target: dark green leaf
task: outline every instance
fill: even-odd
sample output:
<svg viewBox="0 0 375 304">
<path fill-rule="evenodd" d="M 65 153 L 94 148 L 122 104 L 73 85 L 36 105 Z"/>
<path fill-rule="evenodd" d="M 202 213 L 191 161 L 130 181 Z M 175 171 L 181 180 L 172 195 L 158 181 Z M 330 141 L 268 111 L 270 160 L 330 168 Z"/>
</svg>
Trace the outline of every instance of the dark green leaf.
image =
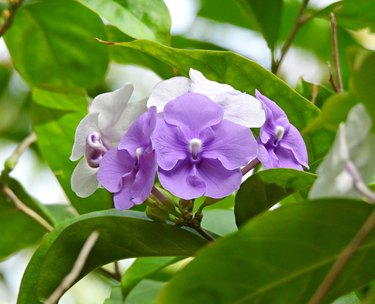
<svg viewBox="0 0 375 304">
<path fill-rule="evenodd" d="M 84 199 L 76 196 L 71 189 L 71 175 L 77 163 L 70 161 L 70 156 L 73 144 L 75 131 L 80 121 L 87 112 L 87 101 L 85 96 L 71 93 L 67 94 L 37 89 L 33 91 L 33 98 L 36 102 L 32 109 L 34 130 L 37 135 L 39 150 L 59 181 L 72 204 L 79 213 L 84 213 L 92 211 L 113 208 L 112 200 L 108 192 L 102 189 L 98 189 L 96 193 L 88 198 Z M 66 111 L 56 110 L 62 108 Z"/>
<path fill-rule="evenodd" d="M 236 196 L 235 209 L 236 222 L 238 226 L 242 225 L 247 221 L 257 215 L 269 209 L 284 198 L 293 193 L 309 189 L 315 181 L 316 176 L 307 172 L 290 169 L 271 169 L 258 172 L 249 177 L 242 185 Z"/>
<path fill-rule="evenodd" d="M 358 201 L 339 199 L 331 199 L 301 203 L 284 206 L 255 218 L 243 226 L 239 232 L 222 240 L 213 246 L 202 250 L 192 262 L 176 275 L 161 293 L 157 303 L 203 303 L 207 304 L 242 303 L 307 303 L 324 278 L 344 247 L 349 243 L 374 209 L 368 204 Z M 321 303 L 331 303 L 334 299 L 360 287 L 375 278 L 375 231 L 372 231 L 360 246 Z"/>
<path fill-rule="evenodd" d="M 91 253 L 80 276 L 81 277 L 98 267 L 114 261 L 132 257 L 171 256 L 190 256 L 207 243 L 206 240 L 195 234 L 172 225 L 158 223 L 147 220 L 142 213 L 133 211 L 106 210 L 108 211 L 95 212 L 80 216 L 60 226 L 47 236 L 32 258 L 23 277 L 18 300 L 19 304 L 42 303 L 54 290 L 69 272 L 83 244 L 93 230 L 98 230 L 100 236 Z"/>
<path fill-rule="evenodd" d="M 46 88 L 55 87 L 93 87 L 101 81 L 108 66 L 108 47 L 96 42 L 93 38 L 98 37 L 106 39 L 105 27 L 99 17 L 81 5 L 73 1 L 50 1 L 38 2 L 24 6 L 18 10 L 13 25 L 4 37 L 12 58 L 14 65 L 25 81 L 32 85 Z"/>
<path fill-rule="evenodd" d="M 250 20 L 254 15 L 258 26 L 266 41 L 271 50 L 273 50 L 278 37 L 281 21 L 283 2 L 282 0 L 268 0 L 266 6 L 263 0 L 238 0 L 238 2 L 243 9 L 243 12 L 249 16 Z"/>
<path fill-rule="evenodd" d="M 134 42 L 116 43 L 120 47 L 125 47 L 135 49 L 155 57 L 176 69 L 179 74 L 187 75 L 190 67 L 196 69 L 202 72 L 207 78 L 232 85 L 234 88 L 254 94 L 256 88 L 264 94 L 276 102 L 287 114 L 290 121 L 299 129 L 303 129 L 309 121 L 316 117 L 319 113 L 319 109 L 305 99 L 286 84 L 270 72 L 254 62 L 234 53 L 230 52 L 195 50 L 185 50 L 166 47 L 150 41 L 139 40 Z M 330 147 L 331 141 L 331 135 L 325 131 L 316 131 L 312 134 L 305 134 L 304 138 L 309 152 L 309 156 L 310 164 L 316 164 L 323 157 Z"/>
<path fill-rule="evenodd" d="M 165 4 L 162 0 L 78 0 L 83 4 L 107 20 L 113 25 L 129 36 L 138 39 L 145 39 L 159 42 L 165 44 L 170 44 L 170 30 L 171 22 L 169 12 Z"/>
</svg>

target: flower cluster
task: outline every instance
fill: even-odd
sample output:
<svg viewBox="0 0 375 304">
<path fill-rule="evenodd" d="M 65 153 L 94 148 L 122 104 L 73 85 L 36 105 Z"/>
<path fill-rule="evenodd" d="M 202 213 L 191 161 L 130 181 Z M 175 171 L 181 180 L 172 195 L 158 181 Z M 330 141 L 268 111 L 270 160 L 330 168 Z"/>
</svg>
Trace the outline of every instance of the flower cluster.
<svg viewBox="0 0 375 304">
<path fill-rule="evenodd" d="M 161 185 L 177 197 L 188 200 L 203 196 L 222 198 L 239 189 L 242 178 L 241 168 L 258 159 L 265 168 L 287 167 L 302 170 L 302 166 L 307 167 L 307 154 L 305 145 L 299 132 L 288 120 L 286 114 L 272 101 L 257 91 L 255 97 L 236 90 L 229 85 L 208 80 L 198 71 L 190 69 L 190 78 L 176 77 L 160 82 L 154 89 L 147 102 L 148 111 L 145 110 L 144 103 L 128 103 L 133 87 L 128 85 L 112 93 L 103 94 L 94 99 L 90 112 L 78 126 L 71 159 L 76 160 L 83 156 L 72 176 L 72 188 L 79 196 L 87 196 L 97 189 L 98 183 L 114 194 L 115 207 L 119 209 L 127 209 L 146 200 L 152 191 L 156 172 Z M 261 128 L 258 140 L 254 138 L 250 128 Z"/>
</svg>

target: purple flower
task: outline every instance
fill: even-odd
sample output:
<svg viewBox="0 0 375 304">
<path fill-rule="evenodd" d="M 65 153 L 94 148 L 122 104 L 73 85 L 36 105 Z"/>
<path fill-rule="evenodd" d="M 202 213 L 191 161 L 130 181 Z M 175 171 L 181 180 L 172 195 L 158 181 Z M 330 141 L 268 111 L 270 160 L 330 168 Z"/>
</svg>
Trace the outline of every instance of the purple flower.
<svg viewBox="0 0 375 304">
<path fill-rule="evenodd" d="M 155 152 L 152 148 L 150 137 L 154 130 L 156 122 L 156 107 L 151 107 L 148 112 L 141 115 L 130 127 L 126 134 L 122 138 L 118 147 L 110 150 L 101 159 L 97 178 L 101 185 L 109 191 L 114 193 L 114 204 L 117 209 L 128 209 L 137 204 L 143 203 L 151 192 L 154 182 L 154 178 L 156 170 L 156 161 Z"/>
<path fill-rule="evenodd" d="M 247 127 L 234 123 L 223 118 L 224 112 L 223 108 L 206 96 L 196 93 L 186 93 L 169 102 L 164 108 L 163 115 L 159 117 L 152 138 L 157 157 L 159 167 L 158 172 L 160 182 L 164 187 L 178 197 L 185 199 L 192 199 L 203 195 L 215 198 L 225 197 L 239 188 L 242 176 L 240 168 L 257 155 L 257 144 L 251 132 Z"/>
<path fill-rule="evenodd" d="M 291 124 L 283 110 L 274 102 L 263 95 L 258 91 L 256 91 L 256 98 L 261 101 L 266 114 L 266 123 L 261 127 L 258 139 L 258 158 L 264 167 L 265 169 L 274 168 L 290 168 L 299 170 L 303 170 L 302 166 L 308 167 L 308 159 L 306 147 L 302 137 L 298 130 Z"/>
</svg>

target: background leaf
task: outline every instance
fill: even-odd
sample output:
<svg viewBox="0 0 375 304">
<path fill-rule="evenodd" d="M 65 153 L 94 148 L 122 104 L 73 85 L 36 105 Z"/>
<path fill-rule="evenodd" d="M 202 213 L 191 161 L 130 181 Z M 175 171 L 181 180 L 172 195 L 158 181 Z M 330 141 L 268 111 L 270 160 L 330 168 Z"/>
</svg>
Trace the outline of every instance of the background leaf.
<svg viewBox="0 0 375 304">
<path fill-rule="evenodd" d="M 23 6 L 17 12 L 13 25 L 4 37 L 5 41 L 17 70 L 29 85 L 43 87 L 93 87 L 102 80 L 107 69 L 109 58 L 107 46 L 101 45 L 94 40 L 95 37 L 107 38 L 104 24 L 98 16 L 76 2 L 66 0 L 64 1 L 49 1 L 37 2 Z"/>
<path fill-rule="evenodd" d="M 106 210 L 108 211 L 95 212 L 80 216 L 57 228 L 45 238 L 31 260 L 26 270 L 21 284 L 18 301 L 19 304 L 42 303 L 54 290 L 71 269 L 74 262 L 83 244 L 93 230 L 98 230 L 100 234 L 99 238 L 88 259 L 82 272 L 81 277 L 98 267 L 114 261 L 132 257 L 161 256 L 190 256 L 207 243 L 206 240 L 195 234 L 175 226 L 153 222 L 145 218 L 143 213 L 131 211 Z"/>
<path fill-rule="evenodd" d="M 234 303 L 307 303 L 342 250 L 352 239 L 374 208 L 368 204 L 358 201 L 333 199 L 300 203 L 282 207 L 259 216 L 250 221 L 241 228 L 239 232 L 217 242 L 214 246 L 202 250 L 193 261 L 174 277 L 161 293 L 157 303 L 213 303 L 217 304 Z M 336 298 L 360 287 L 375 278 L 375 231 L 372 231 L 358 249 L 326 296 L 322 303 L 330 303 Z"/>
<path fill-rule="evenodd" d="M 241 187 L 237 193 L 235 203 L 235 214 L 237 226 L 241 226 L 247 221 L 257 215 L 269 209 L 284 198 L 295 192 L 303 191 L 306 192 L 312 185 L 316 179 L 316 175 L 301 171 L 290 169 L 271 169 L 258 172 L 250 176 L 241 186 Z"/>
</svg>

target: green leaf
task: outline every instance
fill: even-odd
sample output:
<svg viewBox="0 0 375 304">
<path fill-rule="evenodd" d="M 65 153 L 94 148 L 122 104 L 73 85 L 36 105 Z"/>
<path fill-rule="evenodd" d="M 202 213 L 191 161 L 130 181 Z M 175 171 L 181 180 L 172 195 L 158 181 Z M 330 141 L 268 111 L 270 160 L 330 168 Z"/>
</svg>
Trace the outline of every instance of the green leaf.
<svg viewBox="0 0 375 304">
<path fill-rule="evenodd" d="M 334 94 L 335 93 L 331 90 L 321 85 L 309 82 L 305 80 L 301 77 L 297 85 L 297 86 L 296 90 L 303 96 L 307 99 L 309 100 L 319 108 L 323 108 L 322 107 L 324 103 L 328 98 Z"/>
<path fill-rule="evenodd" d="M 32 107 L 33 125 L 34 130 L 37 135 L 37 141 L 40 152 L 56 176 L 70 201 L 75 208 L 80 213 L 84 213 L 99 210 L 112 208 L 113 204 L 108 192 L 102 189 L 98 189 L 97 192 L 88 198 L 79 198 L 71 189 L 71 185 L 70 181 L 72 173 L 77 163 L 73 162 L 69 159 L 73 145 L 75 130 L 79 123 L 86 113 L 88 104 L 85 96 L 81 94 L 64 93 L 35 89 L 33 92 L 33 98 L 35 102 Z M 66 111 L 61 111 L 62 107 Z"/>
<path fill-rule="evenodd" d="M 129 296 L 124 303 L 127 304 L 146 304 L 155 303 L 155 300 L 160 292 L 160 290 L 167 284 L 164 282 L 157 281 L 151 280 L 145 280 L 135 287 L 129 295 Z"/>
<path fill-rule="evenodd" d="M 275 46 L 275 42 L 277 41 L 280 27 L 281 23 L 281 17 L 282 13 L 283 1 L 281 0 L 277 0 L 267 1 L 266 7 L 263 0 L 236 0 L 242 8 L 244 13 L 248 15 L 250 19 L 254 16 L 258 26 L 266 41 L 271 50 L 273 50 Z"/>
<path fill-rule="evenodd" d="M 247 223 L 235 234 L 221 240 L 213 246 L 200 251 L 196 258 L 172 279 L 159 296 L 157 303 L 204 303 L 208 304 L 241 303 L 307 303 L 326 275 L 344 248 L 352 239 L 374 209 L 374 207 L 360 201 L 334 199 L 299 203 L 281 207 L 257 217 Z M 375 231 L 373 230 L 362 243 L 327 294 L 322 303 L 331 303 L 334 299 L 360 287 L 375 278 Z"/>
<path fill-rule="evenodd" d="M 123 299 L 122 295 L 122 291 L 120 286 L 114 286 L 113 288 L 112 286 L 110 297 L 106 299 L 105 300 L 103 304 L 122 304 L 124 303 L 122 299 Z"/>
<path fill-rule="evenodd" d="M 1 233 L 0 244 L 0 261 L 5 259 L 10 255 L 15 253 L 20 250 L 33 245 L 40 241 L 42 237 L 46 232 L 45 228 L 44 228 L 34 220 L 17 209 L 13 202 L 8 199 L 2 191 L 0 191 L 0 229 Z M 51 223 L 48 212 L 43 205 L 42 205 L 28 195 L 23 188 L 16 180 L 8 179 L 8 185 L 21 201 L 28 207 L 40 215 L 46 220 Z"/>
<path fill-rule="evenodd" d="M 71 269 L 85 241 L 93 230 L 98 230 L 99 238 L 88 258 L 80 278 L 96 268 L 114 261 L 134 257 L 169 256 L 190 256 L 207 243 L 206 240 L 195 234 L 172 225 L 158 223 L 147 220 L 141 212 L 129 211 L 106 210 L 82 215 L 58 227 L 44 239 L 41 245 L 33 256 L 26 270 L 21 284 L 18 301 L 19 304 L 27 304 L 42 303 L 55 289 Z"/>
<path fill-rule="evenodd" d="M 180 258 L 172 257 L 144 257 L 138 258 L 135 261 L 127 270 L 123 275 L 121 282 L 122 290 L 125 296 L 139 283 L 144 279 L 156 273 L 160 270 L 173 263 L 181 259 Z"/>
<path fill-rule="evenodd" d="M 250 219 L 259 214 L 269 209 L 284 198 L 293 193 L 309 189 L 316 179 L 316 175 L 305 172 L 292 169 L 271 169 L 258 172 L 249 177 L 241 186 L 236 196 L 235 205 L 235 213 L 237 226 L 241 226 Z"/>
<path fill-rule="evenodd" d="M 131 42 L 116 43 L 117 46 L 131 48 L 153 56 L 164 62 L 174 68 L 180 74 L 187 76 L 190 67 L 199 70 L 209 79 L 229 84 L 238 90 L 245 91 L 254 95 L 257 88 L 263 94 L 275 101 L 286 113 L 289 119 L 298 129 L 302 129 L 314 118 L 320 113 L 319 109 L 309 102 L 286 84 L 270 72 L 254 62 L 234 53 L 230 52 L 195 50 L 187 50 L 170 48 L 150 41 L 139 40 Z M 324 130 L 320 130 L 310 134 L 305 134 L 304 138 L 308 149 L 310 164 L 316 164 L 323 157 L 330 147 L 332 136 Z"/>
<path fill-rule="evenodd" d="M 105 26 L 97 15 L 76 2 L 66 0 L 64 1 L 48 1 L 38 2 L 23 6 L 17 12 L 14 22 L 4 38 L 11 55 L 14 65 L 23 78 L 29 85 L 47 88 L 54 87 L 93 87 L 102 80 L 107 69 L 109 59 L 107 46 L 102 45 L 94 40 L 95 36 L 106 40 Z"/>
<path fill-rule="evenodd" d="M 209 210 L 204 210 L 204 215 L 201 224 L 203 228 L 212 232 L 218 235 L 223 236 L 237 231 L 234 214 L 234 210 L 228 210 L 213 209 Z"/>
<path fill-rule="evenodd" d="M 145 39 L 159 42 L 165 44 L 170 44 L 170 30 L 171 22 L 168 9 L 162 0 L 78 0 L 83 4 L 107 20 L 113 25 L 129 36 L 138 39 Z"/>
</svg>

